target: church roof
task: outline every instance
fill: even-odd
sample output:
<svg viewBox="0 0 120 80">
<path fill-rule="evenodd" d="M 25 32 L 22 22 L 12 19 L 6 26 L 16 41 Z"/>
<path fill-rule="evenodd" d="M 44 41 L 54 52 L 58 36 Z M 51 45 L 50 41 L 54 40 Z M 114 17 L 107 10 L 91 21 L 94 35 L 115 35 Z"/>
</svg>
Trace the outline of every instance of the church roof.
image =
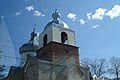
<svg viewBox="0 0 120 80">
<path fill-rule="evenodd" d="M 19 51 L 20 53 L 28 51 L 36 51 L 38 47 L 38 46 L 33 44 L 33 41 L 29 40 L 31 41 L 26 42 L 28 43 L 22 45 L 22 47 L 20 47 Z"/>
<path fill-rule="evenodd" d="M 11 66 L 8 76 L 9 78 L 9 76 L 13 76 L 17 73 L 21 71 L 22 71 L 24 70 L 20 67 L 16 66 Z"/>
<path fill-rule="evenodd" d="M 44 29 L 47 29 L 50 25 L 55 24 L 61 25 L 60 26 L 65 28 L 69 28 L 67 24 L 61 20 L 60 19 L 61 15 L 60 14 L 56 9 L 55 11 L 52 15 L 53 20 L 48 23 L 45 27 Z"/>
</svg>

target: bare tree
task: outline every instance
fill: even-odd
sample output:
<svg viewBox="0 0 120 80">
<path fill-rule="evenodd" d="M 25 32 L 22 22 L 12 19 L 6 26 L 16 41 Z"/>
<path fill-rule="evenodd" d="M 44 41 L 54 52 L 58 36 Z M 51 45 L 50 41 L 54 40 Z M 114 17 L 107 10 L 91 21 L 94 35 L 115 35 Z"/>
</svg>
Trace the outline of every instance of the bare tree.
<svg viewBox="0 0 120 80">
<path fill-rule="evenodd" d="M 82 60 L 82 63 L 89 67 L 90 67 L 91 72 L 92 74 L 97 76 L 98 77 L 99 77 L 106 73 L 107 71 L 106 67 L 107 69 L 107 62 L 105 58 L 99 58 L 101 59 L 94 58 L 96 59 L 90 59 L 86 58 Z"/>
<path fill-rule="evenodd" d="M 5 69 L 5 66 L 4 65 L 0 65 L 0 79 L 3 79 L 5 76 L 3 73 Z"/>
<path fill-rule="evenodd" d="M 111 69 L 111 73 L 115 75 L 117 80 L 119 80 L 120 70 L 120 58 L 118 57 L 114 57 L 110 58 L 111 67 L 110 71 Z"/>
<path fill-rule="evenodd" d="M 109 79 L 111 79 L 112 73 L 112 69 L 111 71 L 110 65 L 107 70 L 107 74 L 109 75 Z"/>
<path fill-rule="evenodd" d="M 3 73 L 5 69 L 5 66 L 1 64 L 1 61 L 0 64 L 0 80 L 6 76 L 3 74 Z M 1 55 L 2 51 L 0 47 L 0 62 L 1 60 Z"/>
</svg>

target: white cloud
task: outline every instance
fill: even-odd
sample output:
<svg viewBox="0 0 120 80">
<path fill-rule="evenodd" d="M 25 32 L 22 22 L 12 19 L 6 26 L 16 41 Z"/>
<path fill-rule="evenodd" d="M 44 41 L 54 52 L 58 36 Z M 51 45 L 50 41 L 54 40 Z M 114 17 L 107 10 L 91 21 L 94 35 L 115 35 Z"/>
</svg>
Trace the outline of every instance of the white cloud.
<svg viewBox="0 0 120 80">
<path fill-rule="evenodd" d="M 27 6 L 29 7 L 25 7 L 25 8 L 27 11 L 31 11 L 34 10 L 34 6 Z"/>
<path fill-rule="evenodd" d="M 92 19 L 91 18 L 92 13 L 87 13 L 88 20 Z"/>
<path fill-rule="evenodd" d="M 74 21 L 78 18 L 76 18 L 76 14 L 72 13 L 70 13 L 66 16 L 73 21 Z"/>
<path fill-rule="evenodd" d="M 83 25 L 85 24 L 85 21 L 82 19 L 80 19 L 80 24 Z"/>
<path fill-rule="evenodd" d="M 22 12 L 16 12 L 15 15 L 18 16 L 22 14 Z"/>
<path fill-rule="evenodd" d="M 107 9 L 99 8 L 96 10 L 95 9 L 95 13 L 87 13 L 87 16 L 88 20 L 92 20 L 90 19 L 95 20 L 101 20 L 105 17 L 108 16 L 112 19 L 116 17 L 119 17 L 120 15 L 120 5 L 116 5 L 118 4 L 114 5 L 114 7 L 112 9 L 108 10 Z"/>
<path fill-rule="evenodd" d="M 98 25 L 94 25 L 96 26 L 92 26 L 92 28 L 98 28 L 100 26 Z"/>
<path fill-rule="evenodd" d="M 38 11 L 34 11 L 34 14 L 32 15 L 37 16 L 41 16 L 42 14 L 42 13 Z M 43 14 L 43 16 L 44 16 L 44 15 Z"/>
<path fill-rule="evenodd" d="M 113 8 L 106 13 L 106 16 L 109 16 L 112 20 L 115 16 L 116 17 L 120 16 L 120 5 L 115 5 Z"/>
<path fill-rule="evenodd" d="M 46 14 L 41 14 L 41 17 L 44 17 L 45 15 Z"/>
<path fill-rule="evenodd" d="M 105 15 L 106 9 L 98 8 L 95 12 L 95 14 L 91 15 L 92 19 L 95 19 L 102 20 Z"/>
</svg>

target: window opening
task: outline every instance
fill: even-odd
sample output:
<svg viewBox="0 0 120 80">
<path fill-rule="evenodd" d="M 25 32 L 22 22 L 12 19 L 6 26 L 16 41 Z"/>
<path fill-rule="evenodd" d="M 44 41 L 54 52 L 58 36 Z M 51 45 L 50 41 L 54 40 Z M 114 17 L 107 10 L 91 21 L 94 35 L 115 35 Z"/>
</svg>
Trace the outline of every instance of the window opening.
<svg viewBox="0 0 120 80">
<path fill-rule="evenodd" d="M 67 36 L 66 32 L 62 32 L 61 35 L 61 42 L 65 44 L 68 44 L 68 34 Z"/>
<path fill-rule="evenodd" d="M 44 47 L 47 43 L 47 34 L 45 34 L 43 40 L 43 45 Z"/>
</svg>

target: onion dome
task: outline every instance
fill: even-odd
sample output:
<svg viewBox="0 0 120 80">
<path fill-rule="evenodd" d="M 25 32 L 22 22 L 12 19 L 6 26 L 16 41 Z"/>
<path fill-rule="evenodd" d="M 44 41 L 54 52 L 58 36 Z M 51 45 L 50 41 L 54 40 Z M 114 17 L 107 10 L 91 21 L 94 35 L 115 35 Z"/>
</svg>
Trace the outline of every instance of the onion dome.
<svg viewBox="0 0 120 80">
<path fill-rule="evenodd" d="M 57 10 L 57 8 L 54 13 L 52 15 L 53 20 L 48 23 L 45 27 L 44 29 L 47 29 L 50 25 L 55 24 L 60 25 L 60 26 L 65 28 L 69 28 L 67 24 L 61 20 L 60 19 L 61 15 L 60 14 Z"/>
<path fill-rule="evenodd" d="M 22 53 L 29 51 L 34 52 L 38 49 L 38 45 L 35 45 L 35 38 L 37 37 L 37 33 L 35 32 L 35 28 L 31 34 L 31 38 L 28 42 L 24 44 L 19 48 L 19 52 Z"/>
</svg>

